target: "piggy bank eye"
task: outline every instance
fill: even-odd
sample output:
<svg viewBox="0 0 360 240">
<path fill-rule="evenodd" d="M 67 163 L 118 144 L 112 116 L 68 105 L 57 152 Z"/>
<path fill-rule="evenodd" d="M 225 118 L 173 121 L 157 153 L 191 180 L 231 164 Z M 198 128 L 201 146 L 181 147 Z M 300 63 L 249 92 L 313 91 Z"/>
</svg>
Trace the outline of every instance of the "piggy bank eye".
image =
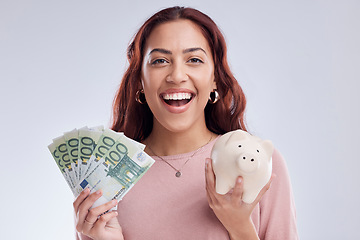
<svg viewBox="0 0 360 240">
<path fill-rule="evenodd" d="M 256 151 L 259 152 L 259 150 Z"/>
<path fill-rule="evenodd" d="M 240 145 L 238 145 L 238 147 L 243 147 Z"/>
</svg>

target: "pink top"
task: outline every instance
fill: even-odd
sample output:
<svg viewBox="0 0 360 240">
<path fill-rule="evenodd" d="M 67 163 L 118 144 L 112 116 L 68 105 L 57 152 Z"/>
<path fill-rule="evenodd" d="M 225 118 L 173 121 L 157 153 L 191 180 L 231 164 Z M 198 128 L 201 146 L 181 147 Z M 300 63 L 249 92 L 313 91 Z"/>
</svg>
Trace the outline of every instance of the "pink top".
<svg viewBox="0 0 360 240">
<path fill-rule="evenodd" d="M 119 203 L 118 208 L 118 218 L 123 231 L 125 240 L 158 240 L 211 239 L 215 240 L 229 239 L 228 233 L 209 206 L 207 200 L 205 186 L 205 159 L 210 156 L 215 139 L 198 151 L 181 170 L 182 174 L 180 178 L 175 177 L 175 170 L 157 157 L 153 157 L 156 162 Z M 273 156 L 273 171 L 276 175 L 269 190 L 263 197 L 252 213 L 252 219 L 260 238 L 266 240 L 287 240 L 298 239 L 295 208 L 289 177 L 285 162 L 279 152 L 275 150 Z M 177 169 L 181 168 L 188 159 L 194 152 L 162 157 Z"/>
</svg>

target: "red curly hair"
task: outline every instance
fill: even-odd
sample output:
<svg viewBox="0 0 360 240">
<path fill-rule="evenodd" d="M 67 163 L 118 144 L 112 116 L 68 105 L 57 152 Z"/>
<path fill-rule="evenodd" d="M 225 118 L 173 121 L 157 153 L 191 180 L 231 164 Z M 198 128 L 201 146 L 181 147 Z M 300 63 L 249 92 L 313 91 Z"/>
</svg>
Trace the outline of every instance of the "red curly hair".
<svg viewBox="0 0 360 240">
<path fill-rule="evenodd" d="M 113 107 L 112 130 L 120 132 L 124 132 L 125 135 L 135 140 L 140 142 L 147 138 L 152 131 L 153 123 L 153 115 L 147 104 L 141 104 L 134 100 L 136 93 L 141 87 L 141 74 L 145 43 L 150 34 L 155 27 L 163 23 L 180 19 L 185 19 L 190 20 L 199 26 L 211 49 L 214 60 L 214 72 L 217 89 L 221 99 L 213 105 L 208 103 L 204 110 L 207 128 L 211 131 L 218 134 L 223 134 L 229 131 L 240 129 L 246 130 L 244 115 L 246 104 L 246 99 L 242 89 L 231 72 L 227 60 L 227 50 L 225 40 L 220 30 L 210 17 L 195 9 L 176 6 L 164 9 L 158 12 L 151 17 L 141 26 L 127 50 L 127 54 L 129 65 L 123 77 L 113 103 Z"/>
</svg>

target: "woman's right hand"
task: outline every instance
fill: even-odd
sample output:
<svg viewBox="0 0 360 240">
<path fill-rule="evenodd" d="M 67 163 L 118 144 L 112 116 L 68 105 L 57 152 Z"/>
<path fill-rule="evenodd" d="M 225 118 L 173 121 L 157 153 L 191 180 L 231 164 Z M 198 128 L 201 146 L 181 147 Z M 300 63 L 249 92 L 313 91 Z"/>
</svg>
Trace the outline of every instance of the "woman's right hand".
<svg viewBox="0 0 360 240">
<path fill-rule="evenodd" d="M 109 211 L 110 210 L 118 204 L 116 200 L 109 201 L 109 202 L 94 208 L 91 208 L 95 201 L 100 198 L 102 194 L 101 190 L 91 194 L 89 189 L 84 189 L 81 193 L 76 199 L 73 204 L 76 216 L 76 230 L 80 233 L 85 235 L 95 240 L 123 240 L 124 238 L 122 233 L 122 229 L 118 221 L 117 216 L 118 215 L 117 211 Z M 105 212 L 108 211 L 106 214 L 100 215 Z"/>
</svg>

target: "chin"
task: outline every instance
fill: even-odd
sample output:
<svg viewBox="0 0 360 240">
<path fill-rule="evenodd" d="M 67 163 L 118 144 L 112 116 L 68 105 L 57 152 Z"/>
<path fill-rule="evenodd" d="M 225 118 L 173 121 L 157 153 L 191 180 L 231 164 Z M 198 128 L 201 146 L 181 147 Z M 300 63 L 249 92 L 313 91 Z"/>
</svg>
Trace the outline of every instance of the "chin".
<svg viewBox="0 0 360 240">
<path fill-rule="evenodd" d="M 182 133 L 188 131 L 198 130 L 200 128 L 197 126 L 202 126 L 194 119 L 189 119 L 189 117 L 176 117 L 176 118 L 169 121 L 163 122 L 165 123 L 161 125 L 163 126 L 169 131 L 175 133 Z"/>
</svg>

